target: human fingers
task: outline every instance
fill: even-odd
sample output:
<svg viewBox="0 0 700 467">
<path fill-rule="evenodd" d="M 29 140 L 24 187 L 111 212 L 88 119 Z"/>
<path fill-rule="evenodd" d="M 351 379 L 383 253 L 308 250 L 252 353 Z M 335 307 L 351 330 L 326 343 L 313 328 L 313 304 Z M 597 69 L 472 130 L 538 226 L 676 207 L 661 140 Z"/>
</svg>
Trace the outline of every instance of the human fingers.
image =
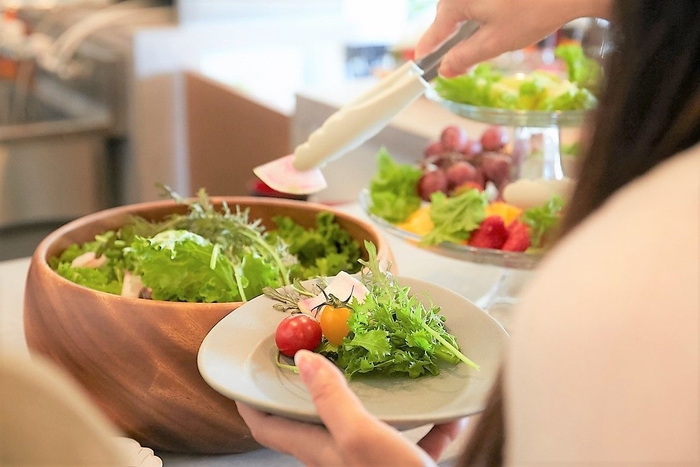
<svg viewBox="0 0 700 467">
<path fill-rule="evenodd" d="M 436 49 L 442 43 L 452 35 L 457 29 L 461 23 L 467 19 L 455 5 L 455 3 L 449 0 L 441 0 L 437 5 L 435 18 L 433 22 L 423 34 L 415 46 L 415 59 L 419 59 Z"/>
<path fill-rule="evenodd" d="M 417 443 L 419 447 L 425 451 L 433 460 L 437 462 L 444 451 L 458 436 L 467 425 L 467 419 L 463 418 L 450 422 L 436 425 Z"/>
<path fill-rule="evenodd" d="M 241 402 L 236 401 L 237 408 L 239 413 L 248 426 L 255 440 L 262 445 L 274 450 L 294 456 L 308 466 L 315 465 L 340 465 L 340 460 L 336 453 L 332 451 L 333 442 L 328 432 L 322 426 L 299 422 L 259 411 Z"/>
<path fill-rule="evenodd" d="M 298 369 L 302 380 L 307 387 L 321 419 L 326 427 L 332 435 L 346 432 L 349 428 L 360 424 L 371 417 L 355 394 L 348 387 L 346 378 L 335 365 L 319 354 L 303 350 L 296 353 L 295 358 L 295 363 Z"/>
<path fill-rule="evenodd" d="M 485 34 L 483 28 L 480 28 L 474 35 L 454 46 L 443 58 L 440 64 L 438 72 L 441 76 L 448 77 L 454 77 L 466 73 L 470 67 L 485 60 L 492 58 L 498 54 L 492 51 L 484 42 Z"/>
<path fill-rule="evenodd" d="M 316 406 L 318 414 L 328 430 L 334 444 L 333 453 L 340 457 L 345 465 L 362 466 L 391 465 L 400 465 L 406 467 L 431 464 L 427 454 L 408 441 L 396 430 L 378 420 L 367 411 L 354 393 L 349 389 L 345 377 L 338 368 L 322 356 L 308 351 L 299 351 L 295 356 L 295 362 L 303 382 L 307 387 Z"/>
</svg>

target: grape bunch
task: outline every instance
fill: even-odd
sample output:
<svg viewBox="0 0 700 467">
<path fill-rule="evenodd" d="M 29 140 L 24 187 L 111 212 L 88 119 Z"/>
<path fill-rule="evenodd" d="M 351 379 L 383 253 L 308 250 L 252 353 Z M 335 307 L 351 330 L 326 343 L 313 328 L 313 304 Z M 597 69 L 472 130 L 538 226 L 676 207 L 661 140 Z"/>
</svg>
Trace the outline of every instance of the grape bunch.
<svg viewBox="0 0 700 467">
<path fill-rule="evenodd" d="M 475 188 L 483 191 L 489 182 L 497 189 L 499 199 L 504 187 L 511 181 L 515 167 L 514 161 L 506 149 L 511 137 L 506 129 L 500 126 L 490 126 L 476 139 L 470 139 L 466 129 L 453 125 L 444 128 L 438 141 L 433 142 L 425 148 L 424 157 L 420 164 L 423 173 L 418 183 L 418 192 L 422 199 L 429 201 L 432 193 L 440 191 L 448 195 L 458 194 L 464 190 Z"/>
</svg>

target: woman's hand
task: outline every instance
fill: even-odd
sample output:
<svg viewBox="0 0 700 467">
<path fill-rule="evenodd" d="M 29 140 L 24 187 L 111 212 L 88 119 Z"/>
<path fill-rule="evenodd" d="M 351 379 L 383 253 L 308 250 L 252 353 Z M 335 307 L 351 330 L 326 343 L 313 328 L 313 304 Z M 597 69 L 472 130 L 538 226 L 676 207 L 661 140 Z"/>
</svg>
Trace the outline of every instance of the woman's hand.
<svg viewBox="0 0 700 467">
<path fill-rule="evenodd" d="M 571 20 L 581 17 L 608 17 L 611 0 L 439 0 L 435 20 L 421 38 L 416 46 L 416 58 L 420 58 L 433 50 L 452 34 L 463 21 L 474 20 L 480 23 L 480 28 L 474 35 L 456 46 L 446 54 L 438 71 L 442 76 L 450 77 L 462 74 L 472 65 L 495 57 L 505 52 L 524 48 L 537 42 L 552 33 Z"/>
<path fill-rule="evenodd" d="M 373 467 L 379 465 L 422 466 L 434 464 L 444 450 L 456 437 L 465 423 L 461 421 L 435 426 L 416 446 L 391 427 L 379 421 L 366 410 L 358 398 L 349 389 L 345 378 L 337 368 L 323 356 L 306 351 L 299 351 L 294 358 L 302 380 L 309 390 L 324 426 L 303 423 L 264 413 L 237 401 L 239 412 L 249 427 L 255 439 L 262 445 L 292 455 L 308 466 L 330 466 L 345 465 Z"/>
</svg>

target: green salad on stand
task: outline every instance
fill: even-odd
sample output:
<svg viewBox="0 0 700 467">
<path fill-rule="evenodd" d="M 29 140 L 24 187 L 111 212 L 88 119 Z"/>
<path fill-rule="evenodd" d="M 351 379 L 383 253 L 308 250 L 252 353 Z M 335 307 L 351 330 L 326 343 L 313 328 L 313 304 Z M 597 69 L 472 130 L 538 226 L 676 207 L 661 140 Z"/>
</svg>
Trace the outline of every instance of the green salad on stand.
<svg viewBox="0 0 700 467">
<path fill-rule="evenodd" d="M 554 54 L 565 66 L 566 76 L 547 70 L 535 70 L 528 73 L 505 73 L 488 62 L 481 63 L 472 68 L 468 73 L 452 78 L 437 77 L 434 82 L 434 89 L 440 97 L 453 102 L 475 106 L 530 111 L 559 111 L 591 109 L 597 105 L 597 94 L 603 72 L 598 62 L 586 56 L 580 45 L 573 43 L 560 45 L 556 48 Z"/>
</svg>

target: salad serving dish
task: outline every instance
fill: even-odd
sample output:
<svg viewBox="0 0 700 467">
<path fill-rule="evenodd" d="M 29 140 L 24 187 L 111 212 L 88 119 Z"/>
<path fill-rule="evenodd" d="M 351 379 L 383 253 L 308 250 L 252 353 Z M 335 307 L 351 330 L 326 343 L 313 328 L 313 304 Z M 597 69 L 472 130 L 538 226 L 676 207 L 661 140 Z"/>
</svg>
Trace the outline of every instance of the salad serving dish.
<svg viewBox="0 0 700 467">
<path fill-rule="evenodd" d="M 473 247 L 468 245 L 444 242 L 434 246 L 419 246 L 421 236 L 403 229 L 372 213 L 370 209 L 372 202 L 369 191 L 366 187 L 359 194 L 359 203 L 364 212 L 378 225 L 387 232 L 401 238 L 409 243 L 437 254 L 459 260 L 507 268 L 527 270 L 534 269 L 537 265 L 541 256 L 537 254 L 521 252 L 511 252 L 499 250 Z"/>
<path fill-rule="evenodd" d="M 552 127 L 562 128 L 567 127 L 580 127 L 584 122 L 589 110 L 569 110 L 549 111 L 527 110 L 518 110 L 478 106 L 456 102 L 443 98 L 433 89 L 428 89 L 424 95 L 429 99 L 455 114 L 476 121 L 489 124 L 513 127 L 545 128 Z"/>
<path fill-rule="evenodd" d="M 479 371 L 462 364 L 444 366 L 438 375 L 421 377 L 364 375 L 353 377 L 349 382 L 350 388 L 356 393 L 368 410 L 382 420 L 400 429 L 407 429 L 427 424 L 444 422 L 480 412 L 496 375 L 508 337 L 503 328 L 490 316 L 460 295 L 441 287 L 421 280 L 398 276 L 400 286 L 407 286 L 426 303 L 433 303 L 441 307 L 441 314 L 446 317 L 445 326 L 456 337 L 462 351 L 480 366 Z M 245 303 L 236 313 L 230 314 L 213 327 L 204 340 L 198 354 L 198 367 L 205 381 L 222 394 L 232 399 L 242 401 L 260 410 L 307 422 L 321 423 L 311 400 L 298 374 L 276 365 L 278 354 L 274 340 L 275 330 L 280 321 L 287 317 L 287 313 L 273 309 L 275 301 L 265 295 Z"/>
<path fill-rule="evenodd" d="M 212 389 L 202 378 L 197 367 L 197 353 L 203 339 L 216 323 L 241 306 L 241 302 L 215 303 L 192 303 L 160 301 L 126 297 L 92 290 L 64 279 L 51 268 L 48 261 L 73 244 L 91 240 L 98 234 L 120 227 L 134 214 L 152 220 L 159 220 L 175 212 L 186 212 L 187 206 L 170 201 L 159 201 L 124 206 L 94 213 L 62 226 L 44 239 L 36 249 L 30 263 L 24 298 L 24 328 L 29 350 L 47 357 L 72 375 L 109 419 L 128 436 L 153 449 L 189 453 L 236 453 L 259 448 L 239 415 L 233 402 Z M 318 213 L 324 211 L 333 213 L 341 226 L 362 245 L 367 240 L 375 243 L 380 257 L 393 262 L 390 248 L 379 229 L 367 222 L 325 205 L 275 198 L 231 197 L 211 197 L 212 204 L 220 207 L 225 200 L 230 206 L 249 208 L 251 219 L 258 219 L 270 229 L 272 216 L 285 215 L 304 226 L 313 226 Z"/>
</svg>

